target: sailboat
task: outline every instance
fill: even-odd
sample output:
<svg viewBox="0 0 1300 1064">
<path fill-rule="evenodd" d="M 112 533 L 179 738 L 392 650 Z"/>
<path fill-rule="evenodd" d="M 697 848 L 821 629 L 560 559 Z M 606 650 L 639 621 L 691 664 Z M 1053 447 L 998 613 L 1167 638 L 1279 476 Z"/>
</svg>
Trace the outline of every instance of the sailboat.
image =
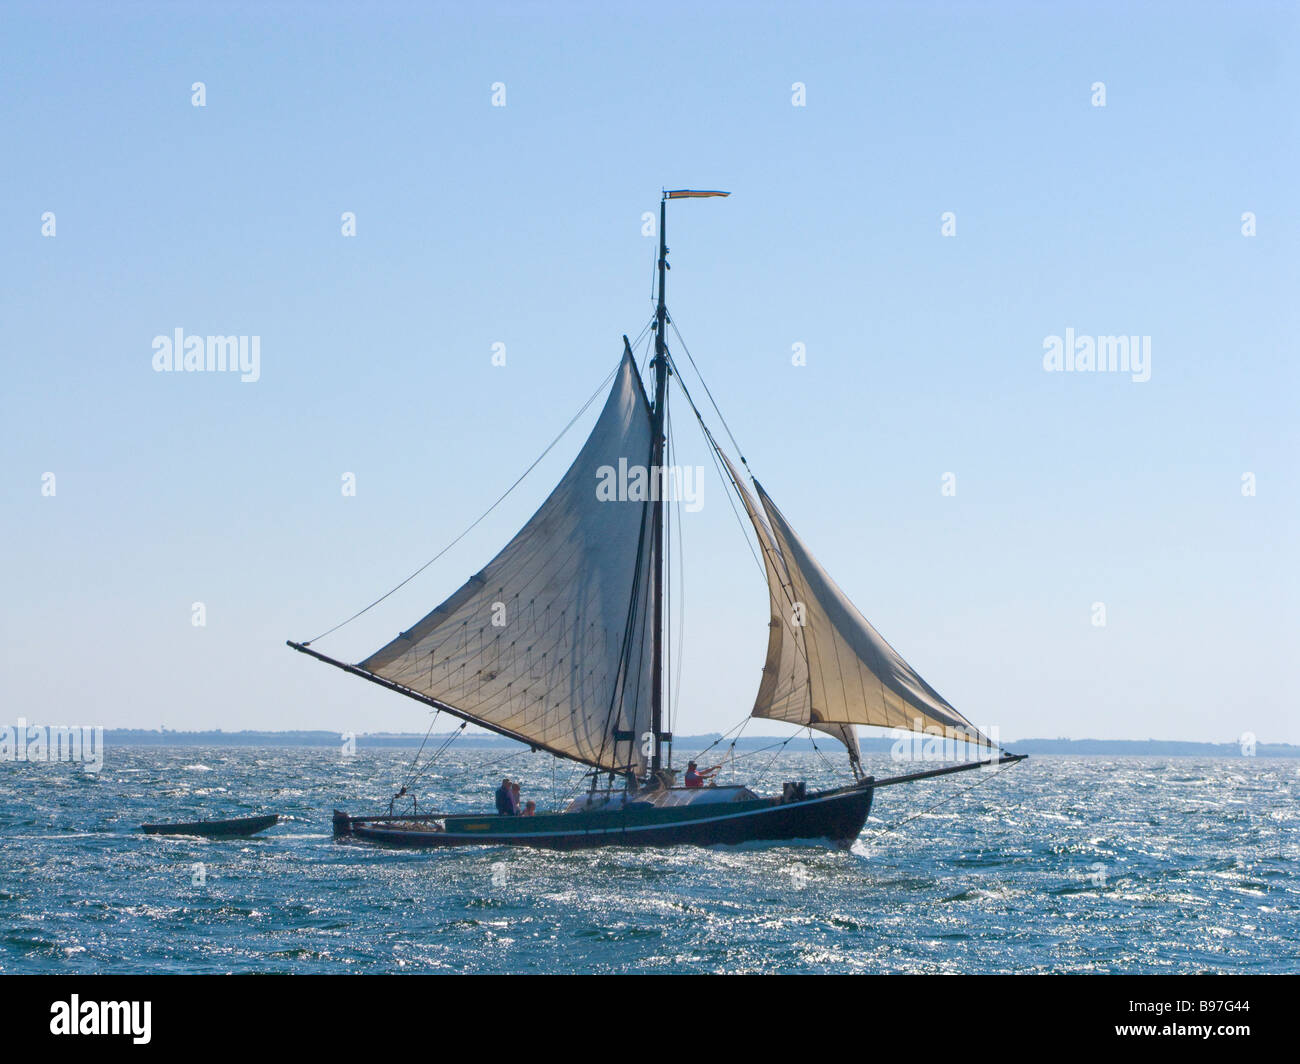
<svg viewBox="0 0 1300 1064">
<path fill-rule="evenodd" d="M 647 388 L 626 335 L 610 389 L 590 435 L 562 479 L 530 520 L 487 565 L 432 611 L 359 663 L 328 657 L 308 642 L 287 642 L 294 649 L 441 712 L 586 767 L 592 784 L 561 808 L 535 815 L 422 813 L 404 786 L 385 811 L 370 816 L 334 811 L 334 836 L 396 846 L 520 845 L 564 850 L 600 846 L 738 845 L 752 843 L 816 843 L 848 848 L 861 836 L 878 788 L 1024 759 L 1001 749 L 944 699 L 885 641 L 826 573 L 761 484 L 747 477 L 718 443 L 684 384 L 666 334 L 667 204 L 675 200 L 727 196 L 726 192 L 682 189 L 661 194 L 653 340 Z M 799 780 L 785 781 L 780 794 L 760 795 L 741 783 L 723 784 L 674 770 L 665 678 L 668 653 L 668 511 L 673 493 L 667 463 L 669 378 L 676 379 L 755 535 L 769 594 L 769 635 L 762 679 L 749 717 L 785 722 L 832 737 L 847 753 L 848 780 L 839 786 L 815 791 Z M 978 754 L 960 763 L 881 779 L 864 773 L 856 729 L 858 725 L 943 733 Z M 410 810 L 395 808 L 398 799 L 410 799 Z"/>
</svg>

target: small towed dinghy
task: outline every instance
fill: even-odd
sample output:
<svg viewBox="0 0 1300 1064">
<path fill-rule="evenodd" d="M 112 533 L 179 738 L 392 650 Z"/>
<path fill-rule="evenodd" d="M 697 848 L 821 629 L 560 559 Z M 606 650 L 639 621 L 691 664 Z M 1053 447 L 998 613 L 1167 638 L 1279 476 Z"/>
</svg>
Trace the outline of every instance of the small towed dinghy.
<svg viewBox="0 0 1300 1064">
<path fill-rule="evenodd" d="M 279 816 L 275 814 L 232 819 L 174 823 L 147 823 L 141 825 L 142 831 L 149 834 L 186 835 L 208 837 L 241 837 L 250 836 L 274 826 L 279 821 Z"/>
</svg>

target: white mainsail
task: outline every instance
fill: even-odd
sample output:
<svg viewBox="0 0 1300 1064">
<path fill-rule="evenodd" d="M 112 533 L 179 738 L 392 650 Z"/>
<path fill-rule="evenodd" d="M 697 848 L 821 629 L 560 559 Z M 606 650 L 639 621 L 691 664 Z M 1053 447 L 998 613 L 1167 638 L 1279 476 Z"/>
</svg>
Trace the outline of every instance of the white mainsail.
<svg viewBox="0 0 1300 1064">
<path fill-rule="evenodd" d="M 756 480 L 754 484 L 767 516 L 775 546 L 788 578 L 788 601 L 785 617 L 803 637 L 794 644 L 806 653 L 806 669 L 789 664 L 783 638 L 778 675 L 766 673 L 754 714 L 769 717 L 792 712 L 798 697 L 797 686 L 806 672 L 810 718 L 814 726 L 831 724 L 864 725 L 906 729 L 937 727 L 945 734 L 990 747 L 996 746 L 917 674 L 858 611 L 812 555 Z"/>
<path fill-rule="evenodd" d="M 650 407 L 630 352 L 625 354 L 610 394 L 591 434 L 563 479 L 527 524 L 487 566 L 418 623 L 359 664 L 362 668 L 448 705 L 465 715 L 554 752 L 606 769 L 643 771 L 642 736 L 650 730 L 652 653 L 648 601 L 652 581 L 648 531 L 652 507 L 643 499 L 601 499 L 596 491 L 607 467 L 649 466 L 652 431 Z"/>
</svg>

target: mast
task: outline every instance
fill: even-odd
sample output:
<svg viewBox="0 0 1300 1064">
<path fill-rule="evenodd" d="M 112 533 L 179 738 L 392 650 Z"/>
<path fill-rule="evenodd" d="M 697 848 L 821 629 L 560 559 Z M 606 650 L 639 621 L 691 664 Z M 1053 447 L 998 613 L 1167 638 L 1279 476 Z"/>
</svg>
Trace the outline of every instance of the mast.
<svg viewBox="0 0 1300 1064">
<path fill-rule="evenodd" d="M 666 341 L 666 273 L 668 269 L 666 235 L 666 203 L 670 199 L 728 197 L 728 191 L 680 189 L 662 191 L 659 232 L 658 291 L 655 325 L 655 394 L 652 418 L 651 484 L 652 489 L 653 611 L 652 703 L 652 727 L 654 742 L 650 768 L 652 775 L 662 767 L 661 744 L 672 741 L 671 733 L 663 731 L 664 681 L 664 651 L 666 647 L 666 620 L 664 606 L 664 587 L 668 577 L 664 543 L 665 484 L 663 470 L 666 442 L 666 417 L 668 365 Z"/>
<path fill-rule="evenodd" d="M 664 530 L 663 467 L 666 431 L 667 366 L 665 332 L 666 315 L 665 286 L 667 266 L 666 225 L 666 203 L 669 195 L 664 191 L 661 201 L 660 220 L 660 241 L 658 265 L 658 295 L 655 332 L 655 393 L 652 423 L 652 447 L 651 451 L 653 586 L 652 693 L 651 722 L 653 745 L 650 769 L 653 776 L 662 768 L 661 746 L 663 739 L 663 677 L 665 617 L 663 605 L 666 574 L 666 560 L 664 556 Z"/>
</svg>

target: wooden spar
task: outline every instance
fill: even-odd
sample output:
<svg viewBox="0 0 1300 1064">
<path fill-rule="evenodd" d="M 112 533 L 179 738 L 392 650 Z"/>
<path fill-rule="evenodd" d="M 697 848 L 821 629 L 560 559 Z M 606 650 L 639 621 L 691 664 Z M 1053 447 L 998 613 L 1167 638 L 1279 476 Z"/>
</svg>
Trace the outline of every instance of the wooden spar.
<svg viewBox="0 0 1300 1064">
<path fill-rule="evenodd" d="M 474 717 L 448 704 L 355 665 L 338 660 L 311 649 L 308 645 L 285 640 L 289 647 L 381 686 L 490 731 L 528 746 L 534 750 L 542 750 L 565 759 L 589 765 L 602 771 L 609 771 L 608 767 L 587 759 L 554 748 L 504 728 Z"/>
<path fill-rule="evenodd" d="M 667 193 L 661 199 L 658 270 L 658 295 L 655 332 L 655 399 L 653 412 L 650 475 L 652 482 L 659 477 L 660 490 L 652 495 L 652 534 L 651 549 L 653 560 L 652 585 L 652 653 L 651 724 L 653 742 L 650 769 L 652 775 L 657 775 L 662 765 L 663 698 L 664 624 L 664 583 L 667 575 L 664 554 L 664 501 L 662 497 L 662 471 L 666 432 L 665 405 L 667 398 L 666 383 L 668 374 L 665 331 L 666 317 L 665 287 L 668 249 L 666 243 L 666 207 Z"/>
<path fill-rule="evenodd" d="M 669 643 L 664 604 L 664 591 L 669 575 L 665 547 L 665 501 L 663 497 L 663 466 L 665 454 L 667 425 L 666 419 L 667 379 L 670 373 L 666 340 L 666 274 L 669 269 L 666 239 L 666 204 L 669 199 L 729 196 L 725 191 L 680 189 L 662 191 L 659 225 L 658 286 L 655 322 L 655 356 L 652 363 L 655 373 L 655 394 L 652 429 L 651 480 L 659 484 L 660 490 L 652 496 L 652 655 L 651 726 L 654 740 L 650 766 L 651 775 L 657 774 L 663 765 L 662 747 L 665 742 L 671 743 L 671 732 L 664 732 L 664 662 Z"/>
<path fill-rule="evenodd" d="M 1016 755 L 1006 754 L 995 760 L 991 759 L 985 761 L 973 762 L 880 779 L 873 780 L 871 786 L 878 787 L 915 781 L 993 765 L 1018 762 L 1027 759 L 1029 755 Z"/>
</svg>

